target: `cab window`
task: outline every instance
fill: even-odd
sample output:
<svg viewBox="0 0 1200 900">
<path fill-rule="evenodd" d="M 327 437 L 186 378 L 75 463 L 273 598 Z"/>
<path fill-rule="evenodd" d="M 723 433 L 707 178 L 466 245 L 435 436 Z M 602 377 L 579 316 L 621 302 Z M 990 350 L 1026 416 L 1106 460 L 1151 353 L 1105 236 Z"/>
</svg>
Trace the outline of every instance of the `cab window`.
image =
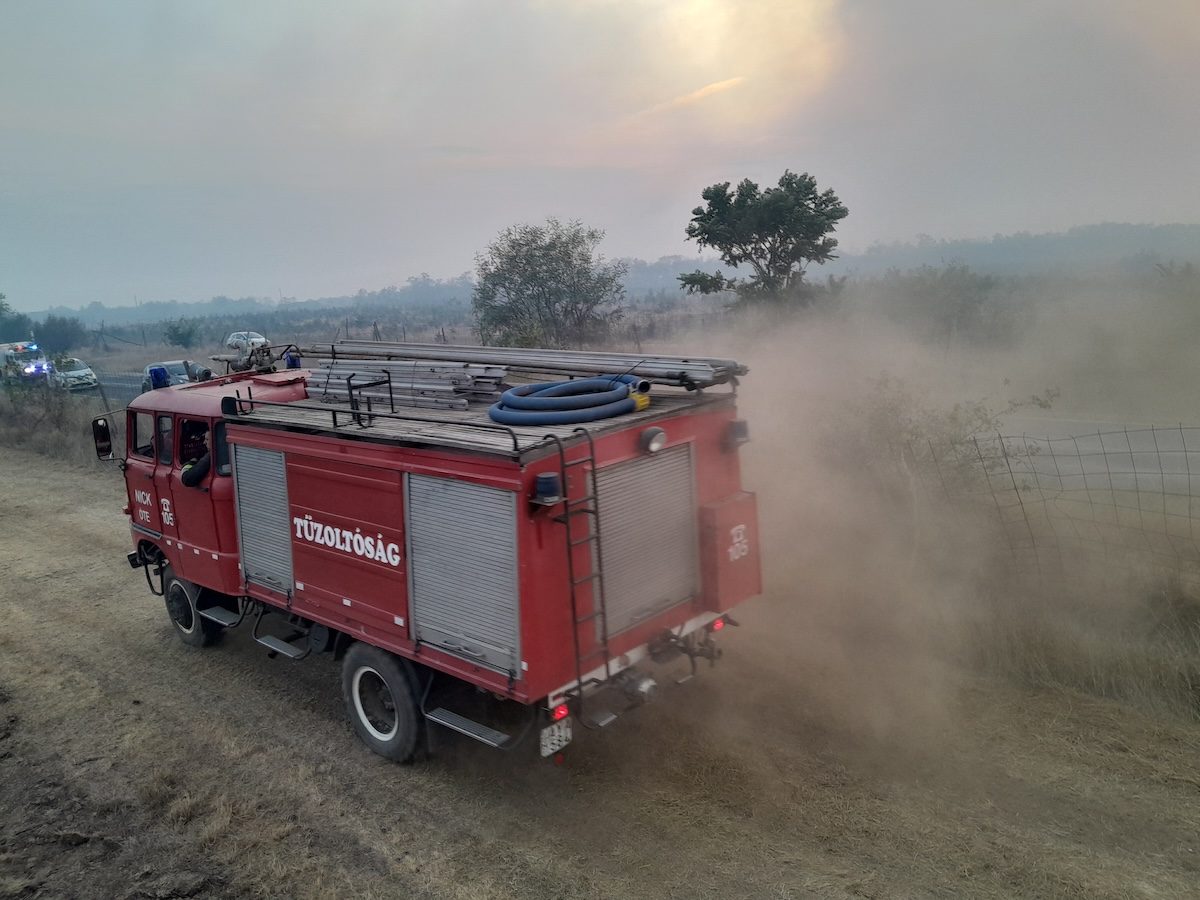
<svg viewBox="0 0 1200 900">
<path fill-rule="evenodd" d="M 150 413 L 138 412 L 130 412 L 130 426 L 131 431 L 129 444 L 132 454 L 149 459 L 154 457 L 153 433 L 154 429 L 153 417 Z"/>
<path fill-rule="evenodd" d="M 182 465 L 199 460 L 209 452 L 208 440 L 209 436 L 209 427 L 208 422 L 203 420 L 181 419 L 180 424 L 178 462 Z"/>
<path fill-rule="evenodd" d="M 173 440 L 173 428 L 172 417 L 168 415 L 162 415 L 157 418 L 157 454 L 158 462 L 169 466 L 172 462 Z"/>
</svg>

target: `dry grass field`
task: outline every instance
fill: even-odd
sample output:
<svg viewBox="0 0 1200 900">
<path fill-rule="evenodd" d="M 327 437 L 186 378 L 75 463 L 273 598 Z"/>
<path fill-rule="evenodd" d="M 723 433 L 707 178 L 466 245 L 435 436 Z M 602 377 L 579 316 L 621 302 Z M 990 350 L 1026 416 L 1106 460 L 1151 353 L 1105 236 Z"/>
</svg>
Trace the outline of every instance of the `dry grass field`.
<svg viewBox="0 0 1200 900">
<path fill-rule="evenodd" d="M 406 767 L 386 763 L 359 744 L 343 717 L 333 662 L 271 660 L 243 634 L 233 633 L 213 649 L 193 650 L 176 641 L 160 602 L 123 560 L 128 538 L 119 473 L 76 467 L 6 448 L 0 468 L 0 897 L 404 897 L 457 898 L 998 897 L 1160 898 L 1200 896 L 1200 731 L 1193 720 L 1062 689 L 1030 688 L 936 653 L 894 618 L 830 615 L 855 603 L 846 586 L 804 581 L 794 566 L 769 566 L 769 593 L 745 608 L 719 665 L 599 734 L 584 733 L 562 768 L 447 738 L 434 758 Z"/>
</svg>

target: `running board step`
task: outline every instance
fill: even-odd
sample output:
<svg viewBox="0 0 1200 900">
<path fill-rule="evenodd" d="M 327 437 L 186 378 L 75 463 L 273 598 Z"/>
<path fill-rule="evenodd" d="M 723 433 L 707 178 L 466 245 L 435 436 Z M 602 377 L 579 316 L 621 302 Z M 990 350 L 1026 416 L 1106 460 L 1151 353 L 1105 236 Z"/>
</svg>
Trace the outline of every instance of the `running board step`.
<svg viewBox="0 0 1200 900">
<path fill-rule="evenodd" d="M 284 655 L 292 659 L 300 659 L 309 653 L 307 648 L 300 648 L 283 640 L 283 639 L 270 635 L 262 635 L 255 638 L 257 642 L 275 653 Z"/>
<path fill-rule="evenodd" d="M 619 717 L 608 709 L 600 708 L 593 710 L 588 710 L 586 716 L 589 727 L 604 728 L 613 723 Z"/>
<path fill-rule="evenodd" d="M 211 608 L 200 609 L 196 609 L 200 616 L 204 618 L 222 625 L 226 627 L 231 627 L 239 623 L 242 618 L 240 614 L 219 606 L 209 607 Z"/>
<path fill-rule="evenodd" d="M 425 717 L 429 720 L 495 748 L 501 747 L 509 742 L 511 736 L 444 708 L 438 708 L 425 713 Z"/>
</svg>

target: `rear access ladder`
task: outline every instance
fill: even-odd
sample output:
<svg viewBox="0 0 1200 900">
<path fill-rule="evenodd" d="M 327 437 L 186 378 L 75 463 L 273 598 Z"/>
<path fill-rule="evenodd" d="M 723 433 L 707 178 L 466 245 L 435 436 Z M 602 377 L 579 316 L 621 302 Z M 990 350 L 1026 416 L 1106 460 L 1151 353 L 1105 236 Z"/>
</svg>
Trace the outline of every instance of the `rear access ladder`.
<svg viewBox="0 0 1200 900">
<path fill-rule="evenodd" d="M 566 447 L 556 436 L 547 436 L 557 445 L 562 488 L 561 512 L 555 519 L 564 525 L 569 590 L 573 627 L 576 684 L 568 694 L 576 698 L 578 718 L 586 727 L 603 727 L 617 718 L 610 711 L 600 710 L 590 719 L 584 714 L 584 692 L 587 685 L 605 683 L 612 678 L 607 613 L 604 596 L 602 564 L 603 556 L 594 442 L 590 432 L 581 426 L 573 431 L 586 439 L 587 453 L 568 461 Z M 572 498 L 569 477 L 571 468 L 587 466 L 587 482 L 582 496 Z M 591 571 L 585 575 L 579 575 L 575 560 L 577 547 L 592 546 Z M 580 640 L 580 626 L 596 621 L 597 636 L 595 649 L 585 651 Z M 589 585 L 592 601 L 590 611 L 582 612 L 582 592 Z M 600 667 L 601 658 L 603 662 L 603 678 L 594 676 L 585 683 L 584 674 Z"/>
</svg>

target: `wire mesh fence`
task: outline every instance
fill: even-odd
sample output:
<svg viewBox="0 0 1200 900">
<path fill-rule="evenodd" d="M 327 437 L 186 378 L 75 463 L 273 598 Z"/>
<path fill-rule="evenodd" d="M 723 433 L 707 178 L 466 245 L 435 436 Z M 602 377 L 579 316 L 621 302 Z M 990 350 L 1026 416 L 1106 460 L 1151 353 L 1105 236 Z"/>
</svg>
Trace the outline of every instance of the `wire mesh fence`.
<svg viewBox="0 0 1200 900">
<path fill-rule="evenodd" d="M 931 444 L 913 457 L 925 463 L 921 470 L 928 486 L 957 503 L 988 504 L 1014 558 L 1043 572 L 1059 571 L 1100 559 L 1132 568 L 1172 572 L 1191 586 L 1200 586 L 1200 427 L 1179 426 L 1100 431 L 1085 435 L 1039 438 L 1026 435 L 977 436 L 954 448 L 937 449 Z"/>
<path fill-rule="evenodd" d="M 100 384 L 98 394 L 102 395 L 109 408 L 115 409 L 124 407 L 143 391 L 144 374 L 140 372 L 108 372 L 96 368 L 96 374 Z"/>
</svg>

